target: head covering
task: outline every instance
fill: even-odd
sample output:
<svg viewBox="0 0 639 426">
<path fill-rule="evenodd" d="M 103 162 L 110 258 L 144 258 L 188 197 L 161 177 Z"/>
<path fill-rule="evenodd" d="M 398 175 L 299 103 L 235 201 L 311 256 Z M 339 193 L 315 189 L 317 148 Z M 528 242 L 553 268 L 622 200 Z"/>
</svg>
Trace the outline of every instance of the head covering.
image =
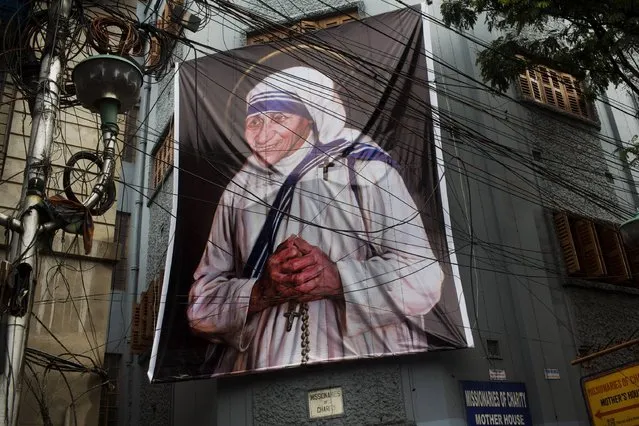
<svg viewBox="0 0 639 426">
<path fill-rule="evenodd" d="M 270 75 L 255 86 L 247 95 L 247 116 L 275 111 L 291 113 L 313 120 L 316 140 L 320 143 L 330 142 L 338 138 L 343 132 L 345 125 L 345 110 L 341 99 L 336 91 L 336 85 L 330 78 L 315 69 L 300 66 L 285 69 Z"/>
</svg>

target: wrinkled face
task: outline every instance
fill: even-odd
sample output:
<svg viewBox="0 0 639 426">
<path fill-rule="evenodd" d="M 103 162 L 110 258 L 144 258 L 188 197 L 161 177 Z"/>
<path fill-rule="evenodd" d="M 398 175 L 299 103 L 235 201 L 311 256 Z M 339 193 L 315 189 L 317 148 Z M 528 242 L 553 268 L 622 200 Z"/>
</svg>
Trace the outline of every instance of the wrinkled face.
<svg viewBox="0 0 639 426">
<path fill-rule="evenodd" d="M 245 124 L 245 138 L 254 154 L 259 158 L 264 165 L 275 165 L 282 159 L 292 154 L 300 148 L 309 135 L 311 130 L 311 121 L 306 118 L 291 113 L 275 112 L 269 112 L 267 113 L 257 114 L 247 117 Z"/>
</svg>

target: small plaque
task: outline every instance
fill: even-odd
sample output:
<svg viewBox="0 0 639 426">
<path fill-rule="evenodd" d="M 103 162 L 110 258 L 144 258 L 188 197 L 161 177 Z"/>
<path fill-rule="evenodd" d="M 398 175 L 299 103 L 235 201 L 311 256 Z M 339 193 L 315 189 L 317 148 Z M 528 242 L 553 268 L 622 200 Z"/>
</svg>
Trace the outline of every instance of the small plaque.
<svg viewBox="0 0 639 426">
<path fill-rule="evenodd" d="M 308 396 L 309 414 L 311 419 L 338 416 L 344 414 L 342 391 L 341 387 L 337 387 L 333 388 L 309 391 Z"/>
<path fill-rule="evenodd" d="M 489 369 L 489 379 L 492 381 L 503 381 L 507 380 L 506 371 L 502 369 Z"/>
<path fill-rule="evenodd" d="M 546 380 L 560 380 L 560 374 L 559 369 L 553 368 L 545 368 L 544 371 L 544 376 Z"/>
</svg>

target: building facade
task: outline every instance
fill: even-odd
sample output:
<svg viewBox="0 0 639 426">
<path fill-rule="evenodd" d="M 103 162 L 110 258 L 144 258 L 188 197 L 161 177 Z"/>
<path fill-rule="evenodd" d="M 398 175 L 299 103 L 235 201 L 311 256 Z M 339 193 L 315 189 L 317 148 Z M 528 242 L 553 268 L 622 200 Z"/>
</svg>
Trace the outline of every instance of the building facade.
<svg viewBox="0 0 639 426">
<path fill-rule="evenodd" d="M 38 253 L 35 291 L 28 339 L 18 424 L 91 425 L 106 424 L 109 411 L 108 394 L 114 392 L 108 372 L 112 372 L 113 359 L 105 355 L 106 349 L 126 342 L 108 342 L 110 310 L 123 309 L 128 300 L 122 300 L 124 279 L 118 280 L 119 268 L 127 266 L 121 260 L 126 248 L 122 237 L 129 233 L 126 209 L 130 209 L 126 185 L 119 183 L 116 205 L 103 214 L 92 217 L 94 225 L 91 248 L 87 252 L 82 236 L 58 230 L 50 241 L 44 241 Z M 35 59 L 40 53 L 33 44 L 10 45 L 10 36 L 16 27 L 7 26 L 20 18 L 23 31 L 18 34 L 37 41 L 45 26 L 37 27 L 27 17 L 46 21 L 49 12 L 43 2 L 4 2 L 1 20 L 3 53 L 0 68 L 0 212 L 10 216 L 18 215 L 32 120 L 33 105 L 29 105 L 29 95 L 25 88 L 29 86 L 29 71 L 38 70 L 39 64 Z M 99 117 L 78 105 L 67 91 L 73 67 L 83 58 L 94 53 L 84 42 L 85 36 L 81 26 L 72 21 L 70 36 L 66 41 L 65 80 L 60 111 L 56 115 L 54 141 L 49 157 L 50 177 L 46 192 L 47 197 L 64 194 L 64 172 L 71 157 L 80 151 L 101 152 L 102 142 Z M 132 170 L 132 157 L 124 142 L 130 132 L 127 117 L 120 116 L 115 180 L 122 182 Z M 82 164 L 75 164 L 71 173 L 70 187 L 81 200 L 92 190 L 91 169 L 87 175 Z M 6 259 L 10 242 L 8 237 L 0 242 L 0 255 Z M 60 369 L 57 359 L 74 363 L 74 371 Z M 136 2 L 112 2 L 111 6 L 130 8 Z M 89 14 L 101 12 L 88 8 L 83 11 Z"/>
<path fill-rule="evenodd" d="M 589 421 L 581 386 L 582 377 L 639 360 L 639 349 L 631 347 L 573 366 L 570 361 L 636 335 L 639 323 L 634 312 L 639 297 L 633 252 L 624 247 L 614 228 L 638 208 L 637 172 L 618 155 L 639 129 L 634 98 L 619 87 L 592 102 L 585 99 L 573 77 L 548 69 L 525 75 L 504 95 L 496 95 L 483 84 L 474 58 L 481 47 L 475 42 L 496 36 L 483 27 L 462 35 L 442 25 L 438 1 L 432 2 L 424 19 L 431 38 L 438 100 L 441 115 L 456 118 L 441 125 L 451 220 L 461 277 L 475 342 L 474 348 L 381 359 L 356 361 L 220 379 L 149 384 L 146 375 L 150 351 L 150 341 L 130 357 L 130 347 L 124 348 L 119 393 L 121 424 L 273 425 L 296 424 L 465 425 L 467 412 L 460 382 L 499 379 L 525 384 L 532 419 L 535 425 L 586 425 Z M 136 155 L 135 168 L 143 194 L 135 194 L 130 248 L 128 260 L 134 273 L 129 275 L 128 288 L 135 293 L 158 294 L 152 287 L 164 273 L 172 200 L 176 193 L 166 152 L 174 142 L 170 135 L 174 101 L 174 73 L 168 73 L 162 80 L 149 80 L 139 113 L 145 122 L 139 134 L 143 155 Z M 352 2 L 337 0 L 299 2 L 247 1 L 241 6 L 268 20 L 315 31 L 404 7 L 402 2 L 371 0 Z M 182 34 L 196 43 L 190 48 L 178 43 L 173 53 L 178 68 L 182 60 L 284 37 L 280 31 L 252 27 L 219 9 L 199 32 Z M 345 414 L 328 420 L 310 420 L 308 391 L 341 387 Z M 165 3 L 141 5 L 138 10 L 143 19 L 157 19 Z M 113 334 L 127 332 L 125 325 L 134 316 L 131 310 Z M 121 314 L 112 306 L 111 323 Z"/>
</svg>

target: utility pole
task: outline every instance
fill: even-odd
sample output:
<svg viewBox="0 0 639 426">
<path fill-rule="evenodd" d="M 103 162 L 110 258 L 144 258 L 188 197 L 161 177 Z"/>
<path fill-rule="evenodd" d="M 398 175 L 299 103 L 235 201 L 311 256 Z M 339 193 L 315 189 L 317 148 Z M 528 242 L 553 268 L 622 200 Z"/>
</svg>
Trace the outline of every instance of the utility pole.
<svg viewBox="0 0 639 426">
<path fill-rule="evenodd" d="M 32 113 L 32 121 L 26 167 L 22 190 L 20 217 L 21 227 L 14 221 L 8 224 L 12 231 L 11 261 L 14 269 L 11 293 L 11 301 L 8 312 L 4 313 L 2 319 L 6 341 L 4 369 L 0 378 L 0 425 L 16 426 L 20 401 L 25 348 L 27 341 L 29 323 L 36 277 L 36 255 L 40 236 L 48 231 L 41 226 L 43 219 L 35 206 L 42 202 L 45 195 L 49 172 L 49 160 L 57 117 L 59 109 L 60 89 L 64 73 L 64 59 L 68 34 L 67 30 L 71 7 L 71 0 L 55 0 L 51 5 L 47 30 L 46 45 L 41 61 L 39 79 L 34 109 Z"/>
</svg>

